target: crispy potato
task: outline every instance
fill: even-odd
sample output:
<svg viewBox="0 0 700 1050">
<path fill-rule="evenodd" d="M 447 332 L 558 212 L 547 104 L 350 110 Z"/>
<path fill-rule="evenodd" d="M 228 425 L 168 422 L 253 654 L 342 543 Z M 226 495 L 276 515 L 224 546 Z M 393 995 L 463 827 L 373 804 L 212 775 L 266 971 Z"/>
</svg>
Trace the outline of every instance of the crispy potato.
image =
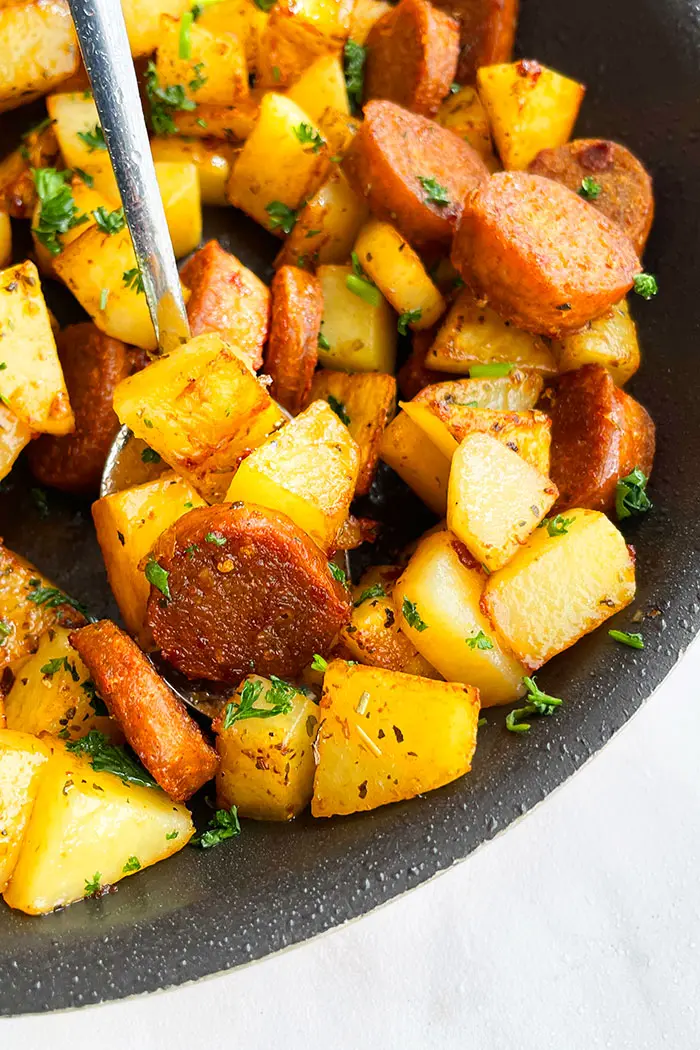
<svg viewBox="0 0 700 1050">
<path fill-rule="evenodd" d="M 495 635 L 479 604 L 487 575 L 463 545 L 450 532 L 440 529 L 422 538 L 392 592 L 398 625 L 419 652 L 449 681 L 469 683 L 478 688 L 483 708 L 509 702 L 522 693 L 523 667 Z"/>
<path fill-rule="evenodd" d="M 195 140 L 187 140 L 174 137 L 158 137 L 151 139 L 151 149 L 154 162 L 170 162 L 191 163 L 195 165 L 198 174 L 201 202 L 204 205 L 224 206 L 228 203 L 225 191 L 231 168 L 236 155 L 234 147 L 228 143 L 211 138 Z"/>
<path fill-rule="evenodd" d="M 558 510 L 574 506 L 606 511 L 614 505 L 617 482 L 638 466 L 648 476 L 652 469 L 655 447 L 655 429 L 653 421 L 643 406 L 615 385 L 610 373 L 600 365 L 591 364 L 561 377 L 552 389 L 546 392 L 542 402 L 552 419 L 551 478 L 559 488 Z"/>
<path fill-rule="evenodd" d="M 318 266 L 317 275 L 322 287 L 324 310 L 318 360 L 324 367 L 355 372 L 373 372 L 392 373 L 394 369 L 397 339 L 395 315 L 381 293 L 377 290 L 379 302 L 375 305 L 356 294 L 347 286 L 347 278 L 354 272 L 351 266 Z"/>
<path fill-rule="evenodd" d="M 122 7 L 133 58 L 152 54 L 160 44 L 162 37 L 161 17 L 167 15 L 177 19 L 190 7 L 190 0 L 121 0 Z"/>
<path fill-rule="evenodd" d="M 574 371 L 588 364 L 600 364 L 608 370 L 617 386 L 623 386 L 638 370 L 640 363 L 640 351 L 635 323 L 631 316 L 627 300 L 622 300 L 597 319 L 589 322 L 581 329 L 552 344 L 553 353 L 557 359 L 560 373 Z"/>
<path fill-rule="evenodd" d="M 33 434 L 29 427 L 23 423 L 4 405 L 0 404 L 0 480 L 6 477 L 11 470 L 20 453 L 31 441 Z"/>
<path fill-rule="evenodd" d="M 485 66 L 477 71 L 478 91 L 487 113 L 501 161 L 506 169 L 525 169 L 541 150 L 560 146 L 569 139 L 585 93 L 584 85 L 564 77 L 532 60 L 522 60 L 516 63 Z"/>
<path fill-rule="evenodd" d="M 0 728 L 0 893 L 5 890 L 15 867 L 36 796 L 44 767 L 50 756 L 49 748 L 41 741 L 26 733 Z"/>
<path fill-rule="evenodd" d="M 443 379 L 443 374 L 428 368 L 426 364 L 426 355 L 436 335 L 435 328 L 413 332 L 411 353 L 397 373 L 397 379 L 402 397 L 407 400 L 411 399 L 427 386 L 439 382 Z"/>
<path fill-rule="evenodd" d="M 406 321 L 412 329 L 430 328 L 445 310 L 445 301 L 427 273 L 419 257 L 396 229 L 389 224 L 371 218 L 360 230 L 354 247 L 362 267 L 399 315 L 413 315 Z"/>
<path fill-rule="evenodd" d="M 252 92 L 249 100 L 230 106 L 219 106 L 200 104 L 192 110 L 177 110 L 172 112 L 172 118 L 177 134 L 196 139 L 208 139 L 213 138 L 234 145 L 237 155 L 240 150 L 242 141 L 250 135 L 260 115 L 260 96 L 258 92 Z"/>
<path fill-rule="evenodd" d="M 356 0 L 352 12 L 350 22 L 349 39 L 360 45 L 364 45 L 371 29 L 376 22 L 392 9 L 392 5 L 382 0 Z"/>
<path fill-rule="evenodd" d="M 215 775 L 218 757 L 205 739 L 198 725 L 189 715 L 183 703 L 158 675 L 149 661 L 134 642 L 118 627 L 109 620 L 101 620 L 71 633 L 70 641 L 89 669 L 93 680 L 110 713 L 122 728 L 128 742 L 162 789 L 175 801 L 184 802 Z"/>
<path fill-rule="evenodd" d="M 233 205 L 242 209 L 263 226 L 280 235 L 290 220 L 280 209 L 296 210 L 319 186 L 327 174 L 330 162 L 327 147 L 311 141 L 321 133 L 303 110 L 287 97 L 270 92 L 263 96 L 258 119 L 234 164 L 227 188 L 228 199 Z M 268 163 L 270 156 L 276 157 L 274 166 Z"/>
<path fill-rule="evenodd" d="M 21 147 L 11 152 L 0 161 L 0 211 L 5 212 L 14 218 L 27 218 L 32 214 L 37 198 L 32 168 L 55 167 L 59 159 L 59 147 L 52 123 L 48 118 L 24 133 Z"/>
<path fill-rule="evenodd" d="M 52 755 L 42 768 L 38 790 L 13 876 L 4 892 L 5 903 L 31 915 L 43 914 L 81 899 L 119 881 L 127 875 L 165 859 L 185 846 L 195 831 L 186 806 L 176 804 L 159 790 L 124 781 L 114 774 L 95 770 L 88 758 L 68 752 L 61 742 L 46 738 Z"/>
<path fill-rule="evenodd" d="M 312 122 L 321 125 L 324 113 L 328 107 L 347 115 L 351 114 L 341 57 L 337 54 L 327 54 L 318 58 L 309 66 L 286 92 L 287 96 L 308 115 Z"/>
<path fill-rule="evenodd" d="M 393 376 L 379 373 L 349 374 L 323 369 L 314 374 L 309 400 L 323 399 L 327 401 L 342 421 L 346 423 L 351 435 L 357 443 L 360 455 L 360 464 L 356 487 L 356 495 L 363 495 L 369 492 L 378 462 L 383 433 L 395 410 L 396 382 Z"/>
<path fill-rule="evenodd" d="M 100 140 L 92 138 L 100 124 L 95 104 L 90 94 L 82 91 L 49 95 L 46 102 L 49 115 L 54 122 L 54 131 L 60 147 L 61 154 L 66 166 L 74 170 L 79 168 L 92 178 L 96 190 L 116 207 L 120 204 L 120 197 L 108 152 L 105 146 L 97 144 Z M 87 141 L 80 136 L 89 136 Z"/>
<path fill-rule="evenodd" d="M 267 24 L 268 16 L 253 0 L 217 0 L 217 3 L 203 4 L 197 20 L 198 24 L 217 34 L 230 33 L 237 37 L 243 44 L 247 63 L 249 68 L 256 71 L 259 69 L 261 39 Z"/>
<path fill-rule="evenodd" d="M 462 219 L 453 244 L 452 261 L 474 293 L 485 297 L 502 318 L 528 331 L 554 336 L 577 330 L 588 321 L 600 316 L 627 294 L 641 268 L 631 243 L 621 230 L 566 187 L 552 181 L 523 172 L 496 173 L 466 199 Z"/>
<path fill-rule="evenodd" d="M 400 412 L 384 431 L 380 448 L 380 458 L 398 474 L 430 509 L 442 516 L 446 513 L 450 458 L 431 441 L 426 439 L 426 433 L 404 412 Z"/>
<path fill-rule="evenodd" d="M 0 267 L 3 268 L 8 266 L 12 258 L 12 235 L 11 224 L 9 215 L 5 212 L 0 211 Z"/>
<path fill-rule="evenodd" d="M 179 259 L 195 250 L 201 241 L 202 233 L 202 217 L 199 176 L 195 165 L 191 162 L 175 161 L 157 161 L 154 166 L 175 256 Z"/>
<path fill-rule="evenodd" d="M 316 743 L 317 762 L 311 812 L 318 817 L 369 810 L 387 803 L 409 798 L 453 781 L 469 771 L 475 747 L 479 712 L 479 692 L 471 686 L 432 680 L 373 667 L 355 666 L 335 659 L 326 670 L 320 712 L 322 720 Z"/>
<path fill-rule="evenodd" d="M 292 702 L 290 711 L 269 717 L 252 717 L 235 722 L 226 729 L 224 713 L 213 724 L 220 763 L 216 778 L 217 806 L 228 810 L 235 805 L 240 816 L 259 820 L 288 821 L 304 810 L 311 800 L 315 767 L 313 747 L 319 721 L 318 705 L 304 692 L 279 680 L 275 682 L 257 675 L 249 675 L 242 682 L 233 699 L 239 705 L 243 691 L 261 693 L 253 702 L 254 709 L 267 710 L 281 691 Z"/>
<path fill-rule="evenodd" d="M 323 110 L 318 122 L 322 134 L 325 139 L 334 163 L 346 154 L 352 142 L 360 127 L 359 119 L 331 106 L 327 106 Z"/>
<path fill-rule="evenodd" d="M 5 42 L 0 59 L 0 112 L 15 108 L 45 94 L 76 71 L 79 61 L 79 52 L 68 3 L 64 0 L 15 0 L 0 5 L 0 38 Z"/>
<path fill-rule="evenodd" d="M 268 334 L 270 303 L 270 292 L 261 280 L 232 254 L 223 250 L 218 241 L 209 241 L 182 267 L 181 278 L 184 284 L 192 293 L 187 305 L 188 317 L 193 336 L 209 333 L 218 333 L 255 370 L 262 365 L 262 349 Z"/>
<path fill-rule="evenodd" d="M 496 170 L 498 166 L 493 150 L 489 121 L 484 107 L 474 86 L 468 84 L 449 94 L 443 101 L 434 118 L 436 122 L 462 138 L 480 154 L 490 172 Z"/>
<path fill-rule="evenodd" d="M 31 430 L 53 434 L 67 434 L 74 428 L 74 419 L 37 270 L 32 262 L 27 261 L 0 272 L 0 332 L 2 339 L 0 381 L 0 394 L 3 403 Z"/>
<path fill-rule="evenodd" d="M 586 195 L 586 199 L 603 214 L 620 226 L 632 242 L 638 255 L 642 255 L 653 220 L 654 201 L 651 177 L 638 159 L 625 147 L 609 140 L 585 139 L 571 142 L 553 149 L 542 150 L 528 166 L 530 172 L 559 182 L 576 192 L 581 192 L 584 179 L 592 179 L 596 185 L 596 196 Z"/>
<path fill-rule="evenodd" d="M 92 507 L 92 514 L 110 585 L 126 627 L 139 641 L 143 648 L 151 647 L 152 641 L 145 620 L 150 587 L 139 564 L 149 554 L 159 536 L 175 521 L 192 508 L 206 505 L 204 501 L 186 481 L 172 472 L 168 472 L 152 481 L 116 492 L 97 500 Z"/>
<path fill-rule="evenodd" d="M 566 532 L 552 536 L 547 528 L 537 529 L 509 564 L 489 577 L 483 594 L 482 607 L 501 636 L 531 673 L 552 657 L 567 648 L 631 602 L 635 593 L 634 559 L 621 534 L 605 515 L 593 510 L 576 508 L 567 513 Z"/>
<path fill-rule="evenodd" d="M 292 83 L 302 74 L 317 57 L 330 53 L 338 53 L 347 39 L 353 5 L 352 0 L 278 0 L 272 10 L 261 42 L 260 71 L 263 82 L 269 87 L 280 88 Z"/>
<path fill-rule="evenodd" d="M 334 169 L 329 177 L 299 212 L 296 223 L 284 243 L 275 261 L 275 266 L 292 265 L 312 269 L 321 264 L 343 264 L 347 261 L 359 231 L 368 214 L 366 203 L 357 196 L 340 170 Z M 371 0 L 377 4 L 382 0 Z"/>
<path fill-rule="evenodd" d="M 265 363 L 266 373 L 272 377 L 270 394 L 294 416 L 304 407 L 309 393 L 318 356 L 318 340 L 323 312 L 323 293 L 318 279 L 293 266 L 284 266 L 278 270 L 271 284 L 272 303 L 270 333 Z"/>
<path fill-rule="evenodd" d="M 411 114 L 389 101 L 371 101 L 364 108 L 365 119 L 343 161 L 343 169 L 355 191 L 366 199 L 373 214 L 378 218 L 394 224 L 413 246 L 450 241 L 461 216 L 463 201 L 468 192 L 488 178 L 488 170 L 477 152 L 446 129 L 417 114 Z M 425 186 L 420 179 L 433 181 Z"/>
<path fill-rule="evenodd" d="M 545 383 L 540 375 L 532 371 L 515 369 L 507 376 L 486 377 L 445 380 L 437 373 L 441 381 L 424 386 L 414 400 L 430 404 L 441 419 L 448 420 L 454 406 L 485 409 L 503 412 L 524 412 L 535 408 Z"/>
<path fill-rule="evenodd" d="M 356 442 L 326 402 L 315 401 L 275 435 L 244 459 L 234 477 L 226 495 L 226 502 L 242 501 L 285 514 L 324 550 L 333 549 L 338 531 L 347 516 L 358 478 L 360 455 Z"/>
<path fill-rule="evenodd" d="M 147 442 L 174 469 L 184 477 L 211 503 L 222 498 L 242 455 L 259 444 L 282 424 L 284 417 L 263 386 L 232 348 L 216 334 L 199 335 L 124 381 L 115 390 L 114 407 L 121 422 L 127 424 L 136 436 Z"/>
<path fill-rule="evenodd" d="M 455 78 L 459 48 L 459 25 L 455 20 L 425 0 L 400 0 L 400 2 L 375 23 L 367 36 L 364 93 L 365 100 L 387 99 L 409 110 L 429 117 L 435 115 Z"/>
<path fill-rule="evenodd" d="M 55 235 L 61 251 L 95 224 L 94 211 L 103 207 L 108 213 L 113 210 L 111 202 L 100 192 L 87 184 L 77 173 L 70 180 L 70 189 L 79 222 L 64 233 Z M 55 277 L 54 262 L 55 256 L 37 234 L 41 218 L 42 202 L 37 199 L 32 216 L 32 237 L 34 253 L 38 267 L 42 274 Z"/>
<path fill-rule="evenodd" d="M 183 48 L 180 19 L 162 15 L 155 64 L 159 87 L 166 89 L 175 86 L 186 86 L 188 97 L 197 104 L 230 105 L 247 101 L 249 94 L 248 76 L 244 48 L 238 37 L 230 33 L 212 31 L 197 20 L 190 23 Z"/>
<path fill-rule="evenodd" d="M 459 22 L 461 47 L 457 75 L 459 83 L 473 83 L 480 66 L 508 61 L 511 55 L 515 33 L 519 0 L 437 0 L 437 6 L 449 12 Z"/>
<path fill-rule="evenodd" d="M 475 558 L 491 572 L 505 565 L 546 515 L 556 500 L 558 493 L 555 485 L 520 456 L 488 434 L 472 433 L 464 438 L 453 457 L 448 490 L 447 524 L 449 529 L 468 549 Z"/>
<path fill-rule="evenodd" d="M 483 301 L 477 299 L 465 288 L 454 302 L 426 355 L 426 367 L 439 371 L 466 374 L 473 364 L 508 363 L 549 376 L 557 374 L 556 360 L 548 344 L 540 337 L 517 328 L 503 319 Z"/>
</svg>

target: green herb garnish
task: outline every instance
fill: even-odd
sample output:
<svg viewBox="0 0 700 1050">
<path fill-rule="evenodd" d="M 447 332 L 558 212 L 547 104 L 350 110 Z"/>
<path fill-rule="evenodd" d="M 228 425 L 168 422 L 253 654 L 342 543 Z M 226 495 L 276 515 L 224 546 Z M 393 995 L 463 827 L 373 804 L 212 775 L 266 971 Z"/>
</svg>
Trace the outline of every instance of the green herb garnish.
<svg viewBox="0 0 700 1050">
<path fill-rule="evenodd" d="M 89 149 L 91 153 L 97 150 L 103 151 L 107 149 L 103 131 L 98 122 L 91 130 L 77 133 L 78 137 Z"/>
<path fill-rule="evenodd" d="M 328 670 L 328 662 L 320 654 L 314 654 L 311 664 L 311 669 L 319 672 L 324 673 Z"/>
<path fill-rule="evenodd" d="M 145 566 L 144 573 L 146 578 L 150 584 L 158 589 L 167 599 L 171 598 L 168 579 L 169 575 L 168 571 L 163 568 L 151 554 Z"/>
<path fill-rule="evenodd" d="M 191 28 L 196 18 L 194 10 L 191 10 L 182 14 L 180 22 L 178 49 L 178 55 L 180 59 L 185 60 L 191 58 Z"/>
<path fill-rule="evenodd" d="M 218 845 L 227 840 L 238 836 L 241 832 L 236 806 L 232 806 L 230 810 L 217 810 L 211 819 L 207 829 L 202 834 L 191 839 L 190 845 L 202 848 L 210 848 Z"/>
<path fill-rule="evenodd" d="M 510 712 L 506 719 L 506 728 L 511 731 L 521 733 L 529 731 L 531 727 L 529 722 L 523 720 L 531 715 L 544 716 L 551 716 L 563 702 L 561 699 L 550 696 L 541 691 L 536 685 L 534 677 L 524 677 L 523 682 L 527 688 L 526 705 Z"/>
<path fill-rule="evenodd" d="M 141 864 L 137 857 L 131 855 L 127 860 L 122 869 L 123 873 L 130 873 L 135 872 L 141 869 Z"/>
<path fill-rule="evenodd" d="M 64 656 L 65 657 L 54 658 L 50 660 L 40 668 L 41 674 L 49 677 L 62 670 L 68 673 L 75 682 L 80 681 L 80 676 L 75 666 Z"/>
<path fill-rule="evenodd" d="M 101 876 L 101 872 L 95 872 L 91 879 L 85 879 L 85 896 L 93 896 L 100 892 L 101 886 L 100 880 Z"/>
<path fill-rule="evenodd" d="M 41 518 L 45 519 L 51 516 L 46 493 L 42 488 L 32 488 L 30 492 L 32 500 Z"/>
<path fill-rule="evenodd" d="M 325 336 L 321 333 L 319 333 L 318 338 L 318 348 L 326 350 L 330 350 L 330 344 Z"/>
<path fill-rule="evenodd" d="M 645 273 L 635 275 L 634 282 L 634 292 L 646 300 L 649 300 L 658 294 L 658 284 L 655 276 Z"/>
<path fill-rule="evenodd" d="M 179 836 L 179 832 L 176 830 L 170 832 L 165 835 L 166 840 L 170 841 L 175 839 Z"/>
<path fill-rule="evenodd" d="M 423 620 L 418 612 L 416 604 L 404 596 L 402 604 L 402 614 L 409 626 L 420 632 L 425 630 L 429 627 Z"/>
<path fill-rule="evenodd" d="M 640 515 L 649 511 L 653 506 L 646 493 L 648 478 L 638 466 L 631 473 L 618 481 L 616 488 L 615 507 L 618 520 L 623 520 L 631 516 Z"/>
<path fill-rule="evenodd" d="M 28 593 L 27 598 L 31 601 L 38 605 L 42 605 L 49 609 L 57 608 L 62 605 L 67 605 L 81 613 L 88 620 L 94 622 L 94 619 L 83 604 L 69 597 L 63 592 L 56 588 L 52 587 L 44 587 L 39 584 L 38 581 L 34 581 L 36 585 L 34 589 Z"/>
<path fill-rule="evenodd" d="M 351 420 L 345 409 L 344 403 L 337 399 L 334 395 L 329 393 L 326 399 L 329 406 L 338 417 L 346 426 L 350 424 Z"/>
<path fill-rule="evenodd" d="M 404 335 L 408 334 L 408 326 L 417 322 L 422 318 L 422 309 L 418 308 L 416 309 L 407 311 L 400 314 L 397 323 L 397 327 L 399 334 Z"/>
<path fill-rule="evenodd" d="M 204 538 L 207 543 L 213 544 L 220 547 L 226 545 L 226 538 L 218 532 L 211 531 L 206 534 Z"/>
<path fill-rule="evenodd" d="M 126 221 L 123 207 L 110 212 L 103 206 L 100 206 L 92 212 L 92 214 L 100 231 L 106 234 L 113 235 L 123 230 L 126 225 Z"/>
<path fill-rule="evenodd" d="M 644 642 L 641 633 L 630 633 L 618 630 L 612 629 L 608 631 L 609 636 L 614 640 L 630 647 L 639 650 L 644 649 Z"/>
<path fill-rule="evenodd" d="M 364 601 L 372 599 L 384 598 L 387 597 L 384 587 L 381 583 L 375 583 L 361 592 L 360 596 L 354 603 L 354 607 L 360 606 Z"/>
<path fill-rule="evenodd" d="M 565 518 L 563 515 L 559 514 L 546 522 L 548 535 L 551 537 L 556 537 L 567 534 L 570 527 L 576 518 Z"/>
<path fill-rule="evenodd" d="M 347 576 L 343 569 L 333 562 L 329 560 L 328 567 L 331 574 L 336 581 L 346 586 L 347 586 Z"/>
<path fill-rule="evenodd" d="M 297 221 L 297 212 L 280 201 L 276 200 L 267 204 L 265 209 L 269 216 L 269 227 L 271 230 L 280 229 L 286 234 L 290 234 Z"/>
<path fill-rule="evenodd" d="M 37 226 L 32 229 L 39 242 L 53 255 L 58 255 L 63 248 L 58 236 L 67 232 L 71 229 L 88 221 L 86 215 L 79 214 L 74 200 L 69 182 L 71 172 L 59 171 L 53 168 L 32 169 L 32 174 L 40 204 Z"/>
<path fill-rule="evenodd" d="M 303 122 L 293 128 L 294 133 L 299 141 L 304 146 L 310 146 L 313 153 L 318 153 L 321 148 L 326 144 L 320 133 L 309 123 Z"/>
<path fill-rule="evenodd" d="M 602 191 L 602 185 L 591 176 L 585 176 L 582 180 L 579 188 L 577 192 L 583 198 L 588 201 L 595 201 L 600 195 Z"/>
<path fill-rule="evenodd" d="M 268 690 L 263 699 L 271 705 L 267 707 L 254 707 L 255 703 L 260 697 L 263 687 L 263 681 L 246 681 L 241 690 L 239 702 L 232 701 L 227 704 L 224 711 L 223 728 L 228 729 L 238 721 L 253 717 L 267 718 L 288 713 L 292 707 L 292 700 L 296 692 L 295 688 L 278 678 L 271 678 L 273 685 Z"/>
<path fill-rule="evenodd" d="M 472 365 L 469 370 L 469 378 L 507 377 L 516 367 L 515 363 L 501 362 L 493 362 L 489 363 Z"/>
<path fill-rule="evenodd" d="M 123 272 L 122 279 L 125 288 L 133 290 L 138 294 L 144 293 L 144 283 L 143 276 L 138 266 Z"/>
<path fill-rule="evenodd" d="M 364 69 L 366 58 L 366 48 L 349 39 L 344 47 L 343 56 L 344 74 L 347 92 L 352 112 L 356 114 L 361 111 L 364 89 Z"/>
<path fill-rule="evenodd" d="M 195 109 L 195 103 L 187 95 L 184 85 L 171 85 L 164 88 L 159 85 L 156 67 L 153 62 L 149 61 L 145 76 L 145 83 L 146 91 L 150 104 L 150 114 L 152 127 L 157 135 L 172 135 L 178 132 L 172 115 L 178 111 L 191 111 Z"/>
<path fill-rule="evenodd" d="M 477 634 L 471 637 L 466 639 L 466 644 L 473 650 L 491 650 L 495 647 L 492 641 L 483 631 L 479 630 Z"/>
<path fill-rule="evenodd" d="M 381 299 L 379 289 L 365 278 L 353 273 L 346 276 L 346 288 L 375 308 L 379 306 Z"/>
<path fill-rule="evenodd" d="M 70 752 L 88 757 L 93 771 L 111 773 L 117 776 L 124 782 L 149 787 L 157 787 L 156 782 L 147 770 L 121 746 L 113 744 L 106 735 L 96 730 L 90 730 L 83 738 L 68 742 L 65 746 Z"/>
<path fill-rule="evenodd" d="M 161 462 L 161 457 L 158 452 L 149 447 L 145 447 L 141 453 L 141 458 L 144 463 L 157 463 Z"/>
<path fill-rule="evenodd" d="M 417 176 L 425 193 L 425 201 L 429 203 L 433 203 L 441 207 L 451 204 L 447 189 L 436 181 L 433 177 Z"/>
</svg>

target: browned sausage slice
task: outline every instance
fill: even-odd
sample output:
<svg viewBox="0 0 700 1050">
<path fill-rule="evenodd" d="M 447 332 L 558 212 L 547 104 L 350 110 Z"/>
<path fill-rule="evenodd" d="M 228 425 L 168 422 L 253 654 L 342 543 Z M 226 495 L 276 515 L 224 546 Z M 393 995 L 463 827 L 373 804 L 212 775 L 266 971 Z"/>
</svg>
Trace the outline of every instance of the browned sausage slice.
<svg viewBox="0 0 700 1050">
<path fill-rule="evenodd" d="M 264 367 L 273 380 L 270 390 L 271 395 L 294 415 L 303 408 L 309 393 L 318 357 L 318 341 L 323 311 L 323 294 L 320 280 L 296 266 L 286 265 L 278 270 L 271 284 L 272 304 L 270 334 Z"/>
<path fill-rule="evenodd" d="M 294 677 L 309 663 L 315 653 L 326 653 L 339 629 L 350 619 L 351 607 L 348 591 L 331 576 L 325 557 L 309 537 L 286 516 L 252 505 L 237 503 L 191 510 L 164 532 L 152 553 L 167 574 L 169 598 L 152 586 L 146 617 L 164 657 L 188 676 L 238 683 L 246 673 Z"/>
<path fill-rule="evenodd" d="M 456 79 L 461 84 L 474 84 L 477 69 L 481 66 L 510 61 L 513 46 L 519 5 L 518 0 L 434 0 L 436 6 L 448 12 L 460 24 L 460 53 Z"/>
<path fill-rule="evenodd" d="M 469 144 L 425 117 L 411 113 L 389 101 L 371 101 L 364 108 L 365 118 L 343 161 L 344 170 L 355 191 L 366 199 L 374 215 L 395 225 L 411 244 L 418 245 L 450 241 L 461 216 L 463 201 L 468 192 L 487 180 L 489 173 L 481 157 Z"/>
<path fill-rule="evenodd" d="M 123 729 L 125 737 L 144 765 L 167 794 L 176 801 L 185 801 L 215 775 L 218 763 L 216 752 L 206 741 L 200 729 L 131 638 L 111 621 L 103 620 L 71 633 L 70 641 L 89 669 L 96 687 L 112 715 Z"/>
<path fill-rule="evenodd" d="M 530 172 L 559 182 L 578 193 L 585 179 L 590 179 L 600 188 L 596 197 L 585 197 L 604 215 L 619 225 L 631 240 L 638 254 L 642 255 L 653 220 L 654 201 L 651 177 L 641 163 L 626 147 L 607 140 L 589 139 L 573 141 L 557 148 L 542 150 L 528 168 Z"/>
<path fill-rule="evenodd" d="M 648 476 L 651 472 L 655 448 L 655 426 L 648 413 L 637 401 L 616 386 L 609 372 L 602 365 L 589 364 L 576 371 L 562 375 L 543 396 L 541 407 L 552 418 L 552 435 L 550 477 L 561 492 L 556 509 L 563 510 L 569 507 L 580 507 L 603 511 L 609 510 L 614 504 L 617 481 L 638 467 Z"/>
<path fill-rule="evenodd" d="M 459 26 L 453 18 L 432 6 L 427 0 L 403 0 L 380 18 L 371 29 L 366 41 L 367 54 L 365 72 L 365 99 L 388 99 L 415 113 L 433 116 L 448 93 L 455 78 L 459 47 Z"/>
<path fill-rule="evenodd" d="M 75 420 L 75 432 L 64 436 L 43 435 L 31 443 L 27 453 L 32 472 L 41 483 L 72 493 L 89 494 L 98 489 L 106 456 L 119 427 L 119 421 L 112 407 L 113 390 L 132 370 L 132 360 L 125 344 L 104 334 L 93 323 L 87 322 L 64 328 L 57 337 L 57 347 Z"/>
<path fill-rule="evenodd" d="M 579 329 L 584 323 L 599 316 L 626 295 L 641 267 L 633 245 L 617 225 L 591 208 L 583 199 L 563 185 L 535 175 L 520 171 L 497 173 L 470 194 L 465 201 L 463 217 L 453 242 L 452 262 L 476 295 L 484 298 L 506 320 L 528 331 L 553 336 Z"/>
</svg>

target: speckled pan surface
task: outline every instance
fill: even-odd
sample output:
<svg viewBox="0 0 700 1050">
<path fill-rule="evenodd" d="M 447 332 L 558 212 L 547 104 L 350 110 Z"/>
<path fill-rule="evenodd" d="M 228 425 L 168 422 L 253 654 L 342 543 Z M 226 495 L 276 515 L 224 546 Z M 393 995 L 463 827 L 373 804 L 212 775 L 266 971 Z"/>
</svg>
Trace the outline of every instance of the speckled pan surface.
<svg viewBox="0 0 700 1050">
<path fill-rule="evenodd" d="M 698 343 L 700 339 L 699 249 L 700 211 L 700 16 L 696 0 L 589 0 L 583 5 L 551 0 L 523 0 L 518 54 L 534 57 L 588 83 L 579 133 L 608 136 L 626 143 L 648 163 L 657 184 L 657 218 L 646 258 L 647 268 L 658 275 L 662 292 L 656 301 L 637 308 L 644 350 L 644 368 L 630 387 L 656 418 L 659 441 L 653 484 L 654 513 L 626 534 L 637 547 L 640 588 L 633 610 L 643 609 L 646 649 L 640 653 L 612 644 L 603 630 L 553 662 L 540 677 L 547 690 L 566 699 L 566 708 L 554 718 L 540 720 L 526 738 L 505 732 L 502 711 L 490 712 L 470 776 L 423 799 L 332 822 L 303 819 L 287 827 L 246 823 L 241 839 L 205 854 L 193 849 L 120 884 L 117 893 L 38 920 L 0 908 L 0 1015 L 78 1006 L 170 986 L 253 960 L 356 917 L 451 865 L 542 799 L 609 739 L 667 674 L 700 625 L 700 452 Z M 28 483 L 18 474 L 0 497 L 0 531 L 10 545 L 30 557 L 66 589 L 104 613 L 114 612 L 86 507 L 52 495 L 52 517 L 42 521 L 28 496 Z M 257 228 L 224 211 L 210 214 L 208 234 L 219 237 L 265 277 L 271 244 Z M 396 488 L 385 484 L 380 498 L 406 517 L 413 513 Z"/>
</svg>

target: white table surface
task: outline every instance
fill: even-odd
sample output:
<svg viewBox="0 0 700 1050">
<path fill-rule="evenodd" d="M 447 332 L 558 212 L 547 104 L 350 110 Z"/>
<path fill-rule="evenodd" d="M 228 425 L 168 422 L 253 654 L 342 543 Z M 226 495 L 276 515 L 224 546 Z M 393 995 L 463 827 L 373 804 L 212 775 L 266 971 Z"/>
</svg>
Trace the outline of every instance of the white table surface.
<svg viewBox="0 0 700 1050">
<path fill-rule="evenodd" d="M 698 1006 L 700 961 L 700 644 L 696 644 L 655 696 L 606 749 L 534 811 L 456 868 L 361 920 L 246 969 L 148 997 L 71 1012 L 0 1021 L 1 1050 L 84 1050 L 159 1050 L 184 1047 L 352 1050 L 433 1050 L 596 1050 L 697 1049 L 700 1045 Z"/>
</svg>

